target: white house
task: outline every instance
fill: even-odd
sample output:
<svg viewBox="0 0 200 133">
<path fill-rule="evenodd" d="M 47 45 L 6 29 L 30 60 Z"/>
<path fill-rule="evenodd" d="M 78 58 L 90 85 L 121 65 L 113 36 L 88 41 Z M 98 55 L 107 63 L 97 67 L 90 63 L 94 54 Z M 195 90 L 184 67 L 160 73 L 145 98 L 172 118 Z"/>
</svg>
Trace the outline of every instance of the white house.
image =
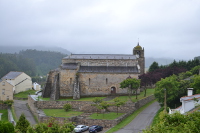
<svg viewBox="0 0 200 133">
<path fill-rule="evenodd" d="M 13 85 L 13 92 L 15 93 L 19 93 L 19 92 L 28 90 L 32 89 L 32 81 L 31 77 L 24 73 L 25 72 L 20 72 L 12 71 L 10 72 L 3 77 L 2 76 L 2 80 L 5 80 L 12 85 Z"/>
<path fill-rule="evenodd" d="M 33 89 L 38 91 L 41 90 L 41 85 L 40 85 L 36 82 L 34 82 L 33 85 Z"/>
<path fill-rule="evenodd" d="M 183 114 L 195 108 L 196 105 L 200 105 L 200 94 L 193 95 L 193 88 L 188 88 L 188 95 L 180 98 L 180 102 L 182 102 L 182 105 L 175 109 L 171 109 L 169 110 L 169 114 L 172 114 L 176 112 L 181 112 L 179 113 Z M 194 100 L 195 99 L 197 100 Z"/>
</svg>

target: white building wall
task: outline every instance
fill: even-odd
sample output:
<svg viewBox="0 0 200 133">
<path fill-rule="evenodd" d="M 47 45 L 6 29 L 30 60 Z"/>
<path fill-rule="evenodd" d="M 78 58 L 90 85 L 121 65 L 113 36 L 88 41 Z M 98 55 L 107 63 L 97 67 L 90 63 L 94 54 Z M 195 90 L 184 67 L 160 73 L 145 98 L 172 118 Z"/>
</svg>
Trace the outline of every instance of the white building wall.
<svg viewBox="0 0 200 133">
<path fill-rule="evenodd" d="M 32 89 L 32 81 L 31 77 L 24 73 L 21 74 L 17 77 L 15 79 L 15 93 L 19 93 L 19 92 L 28 90 Z"/>
<path fill-rule="evenodd" d="M 184 101 L 185 105 L 184 108 L 184 112 L 188 112 L 189 111 L 195 107 L 194 102 L 193 100 L 188 100 L 190 101 Z"/>
</svg>

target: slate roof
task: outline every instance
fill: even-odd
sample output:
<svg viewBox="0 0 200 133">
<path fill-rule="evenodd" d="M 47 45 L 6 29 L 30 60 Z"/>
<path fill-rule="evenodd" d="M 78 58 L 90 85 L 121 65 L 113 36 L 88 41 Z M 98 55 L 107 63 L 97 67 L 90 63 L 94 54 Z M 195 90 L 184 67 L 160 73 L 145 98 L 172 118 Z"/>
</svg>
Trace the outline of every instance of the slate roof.
<svg viewBox="0 0 200 133">
<path fill-rule="evenodd" d="M 182 97 L 181 96 L 180 101 L 185 100 L 183 101 L 193 100 L 194 98 L 198 98 L 196 99 L 200 98 L 200 94 L 196 94 L 194 95 Z"/>
<path fill-rule="evenodd" d="M 23 73 L 24 72 L 16 72 L 12 71 L 10 72 L 3 77 L 1 78 L 4 79 L 14 79 L 19 76 L 19 75 Z"/>
<path fill-rule="evenodd" d="M 78 72 L 87 72 L 94 73 L 92 72 L 97 73 L 138 73 L 138 70 L 136 66 L 131 66 L 133 67 L 127 66 L 128 67 L 124 66 L 80 66 L 80 68 Z"/>
<path fill-rule="evenodd" d="M 129 54 L 125 55 L 127 54 L 72 54 L 68 56 L 63 58 L 64 59 L 136 59 L 136 55 Z"/>
<path fill-rule="evenodd" d="M 78 66 L 78 63 L 65 63 L 60 66 L 64 69 L 75 70 L 76 70 Z"/>
</svg>

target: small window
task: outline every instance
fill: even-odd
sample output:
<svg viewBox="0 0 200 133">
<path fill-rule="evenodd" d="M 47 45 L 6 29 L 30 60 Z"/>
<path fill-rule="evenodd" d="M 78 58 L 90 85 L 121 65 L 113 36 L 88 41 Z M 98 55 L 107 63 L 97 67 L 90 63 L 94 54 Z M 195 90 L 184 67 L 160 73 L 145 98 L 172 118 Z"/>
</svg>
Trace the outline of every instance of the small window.
<svg viewBox="0 0 200 133">
<path fill-rule="evenodd" d="M 89 86 L 90 84 L 90 77 L 89 79 Z"/>
<path fill-rule="evenodd" d="M 2 89 L 2 95 L 5 95 L 5 89 Z"/>
<path fill-rule="evenodd" d="M 2 82 L 2 85 L 5 86 L 5 82 Z"/>
<path fill-rule="evenodd" d="M 72 78 L 70 78 L 70 86 L 72 83 Z"/>
<path fill-rule="evenodd" d="M 7 96 L 7 100 L 9 100 L 9 96 Z"/>
<path fill-rule="evenodd" d="M 108 84 L 108 79 L 106 77 L 106 84 Z"/>
</svg>

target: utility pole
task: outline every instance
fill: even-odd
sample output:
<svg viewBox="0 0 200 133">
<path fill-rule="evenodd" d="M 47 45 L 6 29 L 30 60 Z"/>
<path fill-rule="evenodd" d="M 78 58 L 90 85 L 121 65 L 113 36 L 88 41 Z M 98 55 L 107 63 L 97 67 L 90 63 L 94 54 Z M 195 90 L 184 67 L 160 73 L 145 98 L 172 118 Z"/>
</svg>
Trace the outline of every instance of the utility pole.
<svg viewBox="0 0 200 133">
<path fill-rule="evenodd" d="M 164 88 L 164 106 L 165 114 L 167 112 L 166 109 L 167 104 L 166 103 L 166 88 Z"/>
</svg>

